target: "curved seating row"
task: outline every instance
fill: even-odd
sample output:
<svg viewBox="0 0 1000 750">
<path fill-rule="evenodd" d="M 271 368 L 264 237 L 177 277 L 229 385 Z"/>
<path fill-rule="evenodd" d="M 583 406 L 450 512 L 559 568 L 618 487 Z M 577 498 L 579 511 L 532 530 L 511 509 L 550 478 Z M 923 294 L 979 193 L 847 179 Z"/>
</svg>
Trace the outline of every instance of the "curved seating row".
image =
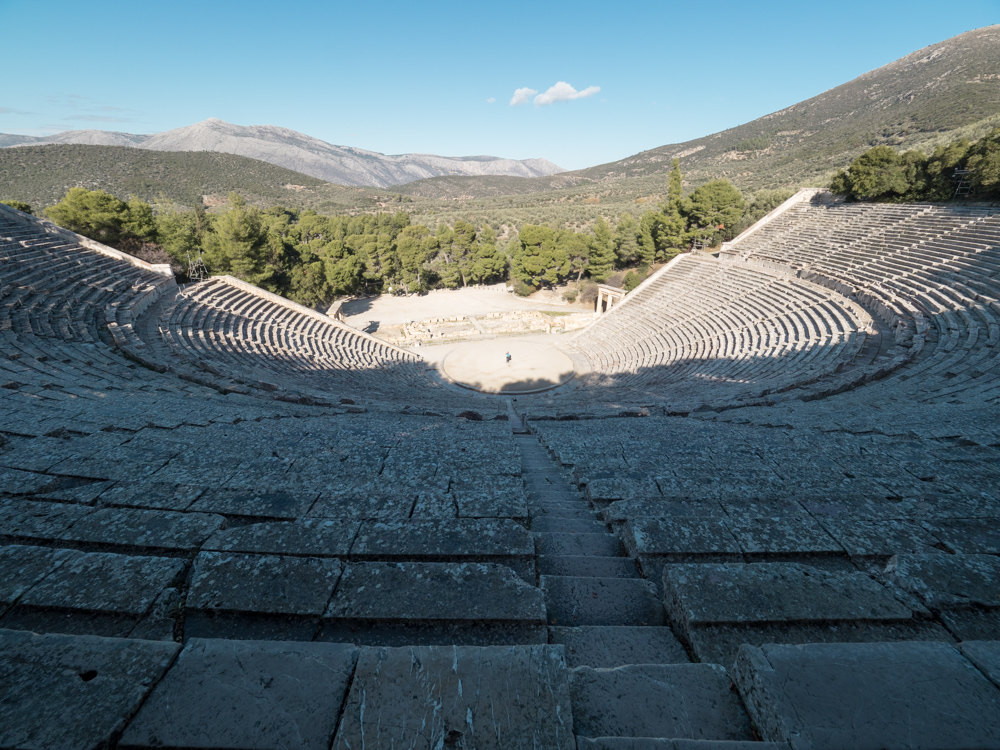
<svg viewBox="0 0 1000 750">
<path fill-rule="evenodd" d="M 765 269 L 687 255 L 681 256 L 579 335 L 573 343 L 594 365 L 591 385 L 646 392 L 651 396 L 674 401 L 682 397 L 705 396 L 729 400 L 787 388 L 804 380 L 813 380 L 851 361 L 862 347 L 872 322 L 869 315 L 858 305 L 821 286 Z"/>
</svg>

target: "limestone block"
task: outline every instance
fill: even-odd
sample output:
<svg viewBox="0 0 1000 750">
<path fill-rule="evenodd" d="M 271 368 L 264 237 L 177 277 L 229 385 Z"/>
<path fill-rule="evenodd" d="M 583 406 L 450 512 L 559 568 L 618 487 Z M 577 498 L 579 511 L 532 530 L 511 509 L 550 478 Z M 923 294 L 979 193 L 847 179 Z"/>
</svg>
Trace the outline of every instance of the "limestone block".
<svg viewBox="0 0 1000 750">
<path fill-rule="evenodd" d="M 630 554 L 634 556 L 667 557 L 691 557 L 709 555 L 740 555 L 742 550 L 723 519 L 695 517 L 674 517 L 630 520 L 622 528 L 622 539 Z"/>
<path fill-rule="evenodd" d="M 881 556 L 888 557 L 898 553 L 917 553 L 932 554 L 941 551 L 934 546 L 938 543 L 937 538 L 926 530 L 918 521 L 893 519 L 873 520 L 864 520 L 847 518 L 825 519 L 823 525 L 835 539 L 842 544 L 851 557 Z"/>
<path fill-rule="evenodd" d="M 742 646 L 732 675 L 758 730 L 766 741 L 788 741 L 793 748 L 879 750 L 949 750 L 953 748 L 1000 748 L 1000 691 L 951 645 L 933 642 L 829 644 Z"/>
<path fill-rule="evenodd" d="M 356 647 L 343 644 L 234 641 L 191 638 L 165 678 L 160 682 L 126 730 L 118 746 L 122 748 L 174 747 L 249 750 L 280 750 L 286 748 L 324 750 L 329 747 L 358 654 Z"/>
<path fill-rule="evenodd" d="M 929 521 L 924 523 L 925 527 L 951 551 L 960 554 L 1000 554 L 1000 518 L 960 518 Z"/>
<path fill-rule="evenodd" d="M 424 622 L 447 621 L 470 623 L 487 621 L 542 624 L 545 618 L 545 607 L 541 592 L 521 579 L 508 567 L 496 564 L 456 563 L 353 563 L 348 565 L 324 618 L 332 624 L 345 621 L 386 621 L 404 624 Z"/>
<path fill-rule="evenodd" d="M 1000 688 L 1000 641 L 965 641 L 958 646 L 967 659 L 974 663 L 984 675 Z"/>
<path fill-rule="evenodd" d="M 753 738 L 749 720 L 738 698 L 731 689 L 730 680 L 724 668 L 715 664 L 640 664 L 608 669 L 580 667 L 573 670 L 571 688 L 575 734 L 586 737 L 614 736 L 680 738 L 699 740 L 745 741 Z"/>
<path fill-rule="evenodd" d="M 225 520 L 222 516 L 211 514 L 123 508 L 102 508 L 73 524 L 60 538 L 73 541 L 168 550 L 196 550 L 210 535 L 224 524 Z"/>
<path fill-rule="evenodd" d="M 309 616 L 322 614 L 344 568 L 338 559 L 331 558 L 294 557 L 217 552 L 201 552 L 195 560 L 186 608 L 196 610 Z"/>
<path fill-rule="evenodd" d="M 782 516 L 780 517 L 765 517 L 743 518 L 725 521 L 726 525 L 746 555 L 760 555 L 789 553 L 808 554 L 827 554 L 844 552 L 841 545 L 832 537 L 812 517 L 798 516 Z"/>
<path fill-rule="evenodd" d="M 935 609 L 973 606 L 1000 607 L 1000 558 L 989 555 L 910 555 L 900 554 L 889 560 L 886 572 L 890 580 L 904 590 L 919 596 L 924 603 Z"/>
<path fill-rule="evenodd" d="M 429 560 L 438 559 L 468 558 L 485 562 L 493 558 L 526 558 L 535 555 L 531 534 L 519 524 L 507 519 L 454 519 L 446 520 L 383 522 L 364 522 L 350 550 L 351 558 L 418 560 L 422 558 Z"/>
<path fill-rule="evenodd" d="M 295 522 L 263 522 L 231 527 L 217 531 L 205 542 L 202 548 L 207 551 L 233 552 L 320 557 L 346 557 L 360 526 L 359 521 L 342 521 L 320 518 L 306 518 Z"/>
<path fill-rule="evenodd" d="M 116 614 L 138 617 L 145 613 L 161 591 L 175 581 L 186 567 L 184 561 L 170 558 L 120 555 L 108 553 L 77 553 L 69 557 L 43 580 L 21 597 L 17 605 L 24 606 Z"/>
<path fill-rule="evenodd" d="M 292 519 L 305 515 L 316 499 L 318 493 L 305 491 L 301 492 L 293 492 L 281 490 L 223 490 L 209 490 L 190 506 L 190 510 L 227 515 L 246 516 L 279 519 L 283 518 Z"/>
<path fill-rule="evenodd" d="M 178 644 L 55 634 L 40 635 L 23 631 L 0 630 L 0 746 L 42 750 L 87 750 L 108 745 L 173 661 L 180 648 Z"/>
<path fill-rule="evenodd" d="M 830 571 L 796 563 L 679 564 L 666 566 L 664 570 L 665 603 L 673 623 L 686 630 L 701 624 L 857 620 L 906 620 L 912 617 L 912 611 L 894 598 L 889 590 L 861 572 Z"/>
<path fill-rule="evenodd" d="M 333 746 L 334 750 L 348 750 L 352 748 L 432 750 L 450 747 L 483 750 L 504 750 L 508 748 L 552 748 L 556 750 L 573 750 L 575 746 L 567 670 L 561 647 L 538 645 L 530 646 L 363 648 Z"/>
<path fill-rule="evenodd" d="M 12 604 L 28 590 L 61 564 L 81 554 L 72 550 L 61 550 L 41 547 L 16 545 L 0 548 L 0 604 Z"/>
<path fill-rule="evenodd" d="M 331 494 L 322 494 L 308 512 L 309 516 L 337 519 L 357 519 L 400 520 L 407 519 L 411 516 L 418 492 L 404 489 L 397 491 L 382 489 L 370 492 L 358 490 Z"/>
<path fill-rule="evenodd" d="M 91 508 L 72 504 L 14 499 L 0 501 L 0 536 L 26 541 L 55 539 L 71 525 L 93 511 Z"/>
<path fill-rule="evenodd" d="M 138 483 L 125 481 L 101 493 L 100 500 L 103 505 L 148 508 L 156 508 L 180 511 L 186 510 L 204 493 L 204 488 L 200 486 L 175 484 L 160 482 L 148 482 Z"/>
</svg>

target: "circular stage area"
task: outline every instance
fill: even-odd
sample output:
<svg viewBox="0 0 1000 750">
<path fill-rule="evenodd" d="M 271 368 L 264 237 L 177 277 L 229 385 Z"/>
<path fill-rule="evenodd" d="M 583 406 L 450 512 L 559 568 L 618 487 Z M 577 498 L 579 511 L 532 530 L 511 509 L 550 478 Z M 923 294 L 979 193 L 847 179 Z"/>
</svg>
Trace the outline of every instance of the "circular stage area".
<svg viewBox="0 0 1000 750">
<path fill-rule="evenodd" d="M 556 347 L 542 343 L 514 340 L 491 340 L 463 344 L 447 355 L 439 366 L 446 378 L 464 387 L 488 393 L 517 394 L 531 393 L 550 389 L 566 383 L 574 377 L 575 369 L 571 358 Z M 511 354 L 511 362 L 506 361 L 506 353 Z"/>
</svg>

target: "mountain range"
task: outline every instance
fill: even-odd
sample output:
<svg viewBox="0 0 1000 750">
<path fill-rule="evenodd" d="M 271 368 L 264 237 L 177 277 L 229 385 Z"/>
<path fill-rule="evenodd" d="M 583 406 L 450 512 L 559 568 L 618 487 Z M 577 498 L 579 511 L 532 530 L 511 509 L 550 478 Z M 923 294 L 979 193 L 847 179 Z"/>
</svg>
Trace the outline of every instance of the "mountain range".
<svg viewBox="0 0 1000 750">
<path fill-rule="evenodd" d="M 58 144 L 124 146 L 155 151 L 178 152 L 215 152 L 249 157 L 340 185 L 386 187 L 441 175 L 541 177 L 565 171 L 545 159 L 514 160 L 491 156 L 448 157 L 428 154 L 387 155 L 358 148 L 334 145 L 290 129 L 268 125 L 240 126 L 212 118 L 192 125 L 152 135 L 142 135 L 95 130 L 67 131 L 50 136 L 40 137 L 0 134 L 0 147 Z"/>
</svg>

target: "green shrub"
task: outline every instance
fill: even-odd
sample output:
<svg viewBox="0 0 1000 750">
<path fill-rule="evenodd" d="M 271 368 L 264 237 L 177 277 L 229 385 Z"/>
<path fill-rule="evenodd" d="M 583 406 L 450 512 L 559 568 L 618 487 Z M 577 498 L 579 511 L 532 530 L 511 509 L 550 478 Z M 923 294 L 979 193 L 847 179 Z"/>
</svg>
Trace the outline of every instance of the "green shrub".
<svg viewBox="0 0 1000 750">
<path fill-rule="evenodd" d="M 640 285 L 643 280 L 642 276 L 634 271 L 629 271 L 626 275 L 623 281 L 623 288 L 626 292 L 630 292 Z"/>
<path fill-rule="evenodd" d="M 16 200 L 2 200 L 0 202 L 10 207 L 27 214 L 32 214 L 33 212 L 31 206 L 27 203 Z"/>
</svg>

